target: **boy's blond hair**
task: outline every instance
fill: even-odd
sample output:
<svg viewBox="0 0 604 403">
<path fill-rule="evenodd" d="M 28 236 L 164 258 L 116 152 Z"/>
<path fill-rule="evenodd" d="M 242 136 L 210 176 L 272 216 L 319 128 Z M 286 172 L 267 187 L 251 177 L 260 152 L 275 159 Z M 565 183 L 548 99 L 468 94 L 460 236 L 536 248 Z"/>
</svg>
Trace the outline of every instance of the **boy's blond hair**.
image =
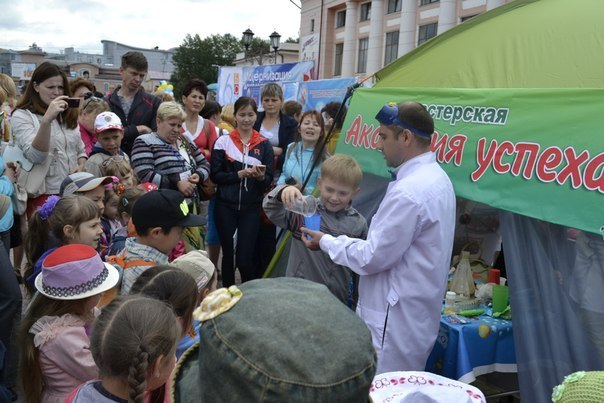
<svg viewBox="0 0 604 403">
<path fill-rule="evenodd" d="M 350 156 L 342 154 L 335 154 L 325 160 L 322 164 L 320 174 L 321 178 L 326 178 L 343 185 L 350 186 L 354 189 L 358 188 L 362 179 L 362 171 L 360 166 L 354 158 Z"/>
</svg>

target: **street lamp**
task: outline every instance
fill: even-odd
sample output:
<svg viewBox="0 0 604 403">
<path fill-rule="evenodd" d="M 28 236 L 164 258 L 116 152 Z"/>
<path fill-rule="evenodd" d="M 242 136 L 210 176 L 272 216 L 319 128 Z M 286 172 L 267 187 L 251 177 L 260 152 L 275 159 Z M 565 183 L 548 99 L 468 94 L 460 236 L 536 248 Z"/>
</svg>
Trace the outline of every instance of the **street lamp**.
<svg viewBox="0 0 604 403">
<path fill-rule="evenodd" d="M 251 46 L 254 35 L 253 31 L 249 28 L 247 30 L 243 32 L 243 36 L 242 40 L 246 51 L 246 54 L 250 47 Z"/>
<path fill-rule="evenodd" d="M 281 35 L 275 31 L 269 36 L 270 40 L 270 44 L 273 49 L 274 49 L 275 55 L 275 64 L 277 64 L 277 51 L 280 45 L 280 41 Z"/>
</svg>

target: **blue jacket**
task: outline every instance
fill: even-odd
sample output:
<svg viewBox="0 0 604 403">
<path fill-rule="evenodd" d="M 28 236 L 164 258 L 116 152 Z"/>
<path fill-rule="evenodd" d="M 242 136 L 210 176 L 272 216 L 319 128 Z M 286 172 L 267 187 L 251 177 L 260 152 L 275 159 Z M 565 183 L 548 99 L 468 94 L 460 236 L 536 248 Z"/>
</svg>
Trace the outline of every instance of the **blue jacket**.
<svg viewBox="0 0 604 403">
<path fill-rule="evenodd" d="M 11 197 L 14 192 L 14 185 L 7 176 L 4 175 L 5 170 L 4 161 L 0 156 L 0 194 L 5 195 Z M 2 217 L 0 217 L 0 232 L 4 232 L 10 230 L 13 224 L 14 220 L 12 201 L 8 208 L 8 209 Z"/>
<path fill-rule="evenodd" d="M 302 142 L 289 144 L 285 154 L 286 157 L 281 174 L 277 182 L 277 185 L 283 185 L 288 177 L 294 177 L 298 182 L 303 183 L 309 173 L 313 163 L 313 158 L 314 148 L 302 149 Z M 308 195 L 312 194 L 317 184 L 321 167 L 321 163 L 318 163 L 314 169 L 306 186 L 304 194 Z"/>
</svg>

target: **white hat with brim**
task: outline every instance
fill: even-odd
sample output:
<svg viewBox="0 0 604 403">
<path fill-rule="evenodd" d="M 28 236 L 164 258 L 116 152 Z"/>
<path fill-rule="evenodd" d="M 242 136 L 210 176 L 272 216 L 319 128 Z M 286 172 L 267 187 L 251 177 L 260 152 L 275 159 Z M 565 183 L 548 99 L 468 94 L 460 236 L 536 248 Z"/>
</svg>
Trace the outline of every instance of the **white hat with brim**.
<svg viewBox="0 0 604 403">
<path fill-rule="evenodd" d="M 65 196 L 77 193 L 90 191 L 100 186 L 109 184 L 113 182 L 113 178 L 108 176 L 102 177 L 97 177 L 87 172 L 77 172 L 66 177 L 61 184 L 60 189 L 60 195 Z"/>
<path fill-rule="evenodd" d="M 43 260 L 41 273 L 35 278 L 35 288 L 43 295 L 51 299 L 66 300 L 75 300 L 82 299 L 97 295 L 114 287 L 118 284 L 120 276 L 118 270 L 110 264 L 103 262 L 95 249 L 87 245 L 74 244 L 61 247 L 52 252 Z"/>
</svg>

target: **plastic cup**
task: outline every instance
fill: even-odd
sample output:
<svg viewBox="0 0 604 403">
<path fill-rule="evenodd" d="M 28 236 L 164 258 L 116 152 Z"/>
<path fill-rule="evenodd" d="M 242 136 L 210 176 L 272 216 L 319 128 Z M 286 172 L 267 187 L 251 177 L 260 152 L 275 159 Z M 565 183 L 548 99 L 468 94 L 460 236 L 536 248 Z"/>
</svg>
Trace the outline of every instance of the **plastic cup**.
<svg viewBox="0 0 604 403">
<path fill-rule="evenodd" d="M 315 214 L 309 217 L 305 217 L 304 220 L 304 225 L 307 229 L 315 231 L 320 231 L 321 218 L 320 214 L 316 213 Z M 307 239 L 310 239 L 310 235 L 306 235 Z"/>
<path fill-rule="evenodd" d="M 286 206 L 286 209 L 292 212 L 302 215 L 306 217 L 311 217 L 316 213 L 317 205 L 317 199 L 312 196 L 304 196 L 301 198 L 295 200 L 293 206 L 289 207 Z"/>
<path fill-rule="evenodd" d="M 492 309 L 493 313 L 498 313 L 504 311 L 508 305 L 509 301 L 509 288 L 506 286 L 498 285 L 494 285 L 492 290 L 493 294 L 492 302 L 493 300 Z"/>
</svg>

